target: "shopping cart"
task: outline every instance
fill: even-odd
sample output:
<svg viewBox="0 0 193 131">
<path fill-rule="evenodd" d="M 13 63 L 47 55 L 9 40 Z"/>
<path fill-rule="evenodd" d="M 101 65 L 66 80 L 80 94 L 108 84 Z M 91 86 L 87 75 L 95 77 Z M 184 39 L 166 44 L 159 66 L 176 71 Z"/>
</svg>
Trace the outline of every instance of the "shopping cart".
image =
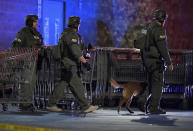
<svg viewBox="0 0 193 131">
<path fill-rule="evenodd" d="M 36 64 L 38 57 L 38 51 L 37 49 L 29 48 L 11 48 L 4 51 L 0 51 L 0 103 L 1 103 L 3 107 L 3 111 L 7 109 L 7 104 L 29 103 L 33 103 L 33 101 L 22 101 L 22 99 L 20 97 L 20 91 L 22 84 L 29 84 L 30 86 L 30 83 L 32 80 L 33 73 L 36 73 Z"/>
</svg>

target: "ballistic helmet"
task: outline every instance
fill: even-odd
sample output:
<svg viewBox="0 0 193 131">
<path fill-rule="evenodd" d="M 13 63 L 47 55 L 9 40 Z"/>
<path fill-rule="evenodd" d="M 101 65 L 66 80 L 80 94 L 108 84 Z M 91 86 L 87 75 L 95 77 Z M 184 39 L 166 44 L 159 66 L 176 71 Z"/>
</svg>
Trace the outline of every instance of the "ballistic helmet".
<svg viewBox="0 0 193 131">
<path fill-rule="evenodd" d="M 32 27 L 33 26 L 33 22 L 37 21 L 38 20 L 38 16 L 36 15 L 27 15 L 25 18 L 25 22 L 26 26 Z"/>
<path fill-rule="evenodd" d="M 157 20 L 162 23 L 164 22 L 164 21 L 167 17 L 168 16 L 164 10 L 158 9 L 160 10 L 156 10 L 153 15 L 153 20 Z"/>
<path fill-rule="evenodd" d="M 78 28 L 78 27 L 80 23 L 80 19 L 81 21 L 80 17 L 76 16 L 72 16 L 68 18 L 67 26 L 71 28 Z"/>
</svg>

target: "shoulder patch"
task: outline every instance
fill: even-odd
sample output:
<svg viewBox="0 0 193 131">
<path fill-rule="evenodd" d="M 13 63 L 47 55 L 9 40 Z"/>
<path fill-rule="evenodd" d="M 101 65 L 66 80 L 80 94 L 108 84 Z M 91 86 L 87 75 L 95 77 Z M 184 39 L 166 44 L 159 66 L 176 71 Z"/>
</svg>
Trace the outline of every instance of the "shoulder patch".
<svg viewBox="0 0 193 131">
<path fill-rule="evenodd" d="M 34 36 L 34 40 L 35 38 L 36 40 L 41 39 L 37 36 Z"/>
<path fill-rule="evenodd" d="M 77 39 L 72 39 L 72 42 L 76 43 L 77 41 Z"/>
<path fill-rule="evenodd" d="M 63 35 L 61 34 L 59 38 L 60 39 L 62 39 Z"/>
<path fill-rule="evenodd" d="M 165 35 L 160 35 L 160 39 L 165 39 Z"/>
<path fill-rule="evenodd" d="M 18 42 L 21 43 L 21 39 L 20 39 L 16 37 L 16 38 L 13 40 Z"/>
</svg>

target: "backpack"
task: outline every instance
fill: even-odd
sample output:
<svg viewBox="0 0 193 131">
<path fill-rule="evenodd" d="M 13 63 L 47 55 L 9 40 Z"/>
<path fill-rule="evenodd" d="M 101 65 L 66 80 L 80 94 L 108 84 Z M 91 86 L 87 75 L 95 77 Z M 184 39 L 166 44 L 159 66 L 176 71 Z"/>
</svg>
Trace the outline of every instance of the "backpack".
<svg viewBox="0 0 193 131">
<path fill-rule="evenodd" d="M 141 50 L 141 51 L 149 49 L 148 48 L 149 43 L 148 45 L 148 39 L 147 39 L 150 28 L 149 24 L 145 25 L 147 26 L 142 27 L 139 34 L 137 34 L 136 38 L 134 40 L 134 48 L 137 48 Z"/>
</svg>

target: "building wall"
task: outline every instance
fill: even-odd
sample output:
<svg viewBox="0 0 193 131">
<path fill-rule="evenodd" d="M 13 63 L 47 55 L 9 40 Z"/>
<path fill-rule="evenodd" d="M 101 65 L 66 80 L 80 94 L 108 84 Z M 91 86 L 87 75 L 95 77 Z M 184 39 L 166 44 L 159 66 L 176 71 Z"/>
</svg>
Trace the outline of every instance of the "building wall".
<svg viewBox="0 0 193 131">
<path fill-rule="evenodd" d="M 193 1 L 191 0 L 184 0 L 186 1 L 178 0 L 173 1 L 167 0 L 165 0 L 165 6 L 166 10 L 168 13 L 168 20 L 166 24 L 167 28 L 166 27 L 167 31 L 169 46 L 169 48 L 180 49 L 193 49 L 193 27 L 193 19 L 192 14 L 193 10 L 192 5 L 193 7 Z"/>
<path fill-rule="evenodd" d="M 187 1 L 179 0 L 115 0 L 60 0 L 66 2 L 65 15 L 65 23 L 67 23 L 67 18 L 70 16 L 76 15 L 81 17 L 81 22 L 80 33 L 83 37 L 86 44 L 91 43 L 95 46 L 105 46 L 110 47 L 114 46 L 119 47 L 134 47 L 132 42 L 135 35 L 133 32 L 133 28 L 139 25 L 143 25 L 151 21 L 153 12 L 154 10 L 159 9 L 163 7 L 167 12 L 169 16 L 166 25 L 166 29 L 168 38 L 168 42 L 169 48 L 180 49 L 193 49 L 193 43 L 192 45 L 193 37 L 193 16 L 192 18 L 193 7 L 192 9 L 193 1 L 191 0 L 185 0 Z M 8 48 L 13 40 L 17 31 L 24 25 L 24 19 L 27 14 L 38 14 L 38 0 L 0 0 L 0 18 L 1 22 L 0 31 L 0 50 Z"/>
<path fill-rule="evenodd" d="M 192 18 L 193 7 L 192 9 L 193 2 L 192 0 L 188 0 L 184 1 L 180 0 L 139 0 L 134 1 L 130 0 L 131 1 L 123 0 L 116 0 L 116 4 L 117 6 L 115 11 L 113 15 L 114 15 L 115 19 L 114 26 L 116 26 L 116 28 L 112 34 L 120 34 L 115 38 L 117 41 L 116 47 L 117 46 L 121 45 L 121 47 L 133 47 L 133 42 L 132 44 L 133 39 L 136 34 L 134 33 L 133 28 L 134 27 L 138 25 L 143 25 L 151 21 L 152 19 L 153 12 L 157 9 L 161 9 L 161 8 L 165 9 L 168 15 L 168 18 L 166 22 L 165 27 L 167 32 L 168 44 L 169 48 L 176 49 L 193 49 L 193 43 L 192 45 L 193 37 L 193 16 Z M 122 34 L 125 30 L 124 31 L 124 27 L 128 28 L 124 35 Z M 121 41 L 122 38 L 122 43 Z"/>
<path fill-rule="evenodd" d="M 90 2 L 90 0 L 86 0 L 81 4 L 84 8 L 78 14 L 83 17 L 83 21 L 80 32 L 83 36 L 88 44 L 90 42 L 97 46 L 104 46 L 129 47 L 133 47 L 133 40 L 135 33 L 133 33 L 133 27 L 140 25 L 144 25 L 152 20 L 152 17 L 154 10 L 164 8 L 167 12 L 169 16 L 165 26 L 167 32 L 168 44 L 169 48 L 178 49 L 193 49 L 193 44 L 190 43 L 193 41 L 193 18 L 191 12 L 193 12 L 193 8 L 191 6 L 193 5 L 193 1 L 189 0 L 184 1 L 178 0 L 173 1 L 169 0 L 126 0 L 101 0 L 95 1 Z M 86 13 L 87 12 L 93 12 L 87 17 L 85 16 L 89 14 L 83 15 L 84 9 Z"/>
</svg>

